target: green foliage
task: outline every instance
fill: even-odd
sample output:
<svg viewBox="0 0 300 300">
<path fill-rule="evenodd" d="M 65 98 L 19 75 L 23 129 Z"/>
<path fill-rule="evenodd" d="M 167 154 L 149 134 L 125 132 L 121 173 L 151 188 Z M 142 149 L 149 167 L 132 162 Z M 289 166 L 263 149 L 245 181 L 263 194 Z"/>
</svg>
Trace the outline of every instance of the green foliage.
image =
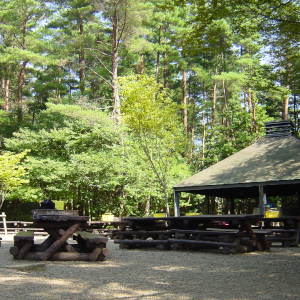
<svg viewBox="0 0 300 300">
<path fill-rule="evenodd" d="M 22 162 L 25 156 L 27 155 L 28 151 L 24 151 L 18 154 L 14 154 L 7 152 L 2 153 L 0 156 L 0 197 L 1 195 L 0 202 L 0 208 L 9 193 L 15 188 L 23 184 L 28 182 L 28 180 L 24 178 L 26 174 L 26 169 Z"/>
<path fill-rule="evenodd" d="M 78 106 L 49 104 L 47 110 L 41 112 L 36 118 L 40 121 L 30 129 L 24 128 L 14 134 L 13 138 L 5 140 L 5 144 L 8 149 L 17 153 L 27 149 L 31 149 L 25 164 L 28 169 L 28 183 L 19 188 L 14 190 L 9 199 L 12 200 L 18 198 L 24 201 L 30 201 L 37 202 L 45 198 L 51 198 L 57 200 L 64 200 L 68 208 L 80 209 L 82 213 L 88 214 L 93 218 L 98 219 L 104 212 L 109 211 L 117 215 L 140 215 L 161 209 L 162 205 L 160 201 L 161 195 L 157 179 L 147 163 L 141 159 L 142 150 L 136 139 L 119 126 L 114 125 L 110 119 L 103 113 L 96 110 L 87 110 Z M 177 182 L 179 174 L 184 175 L 183 170 L 176 170 L 175 165 L 170 172 Z M 150 207 L 146 206 L 149 195 L 152 199 Z M 168 190 L 172 188 L 174 181 L 169 183 Z"/>
<path fill-rule="evenodd" d="M 174 167 L 179 164 L 183 166 L 182 160 L 179 155 L 183 153 L 185 144 L 179 120 L 176 114 L 178 106 L 167 97 L 166 92 L 162 89 L 161 85 L 157 84 L 153 78 L 145 76 L 133 76 L 120 79 L 120 93 L 123 97 L 121 108 L 123 116 L 123 120 L 131 129 L 143 151 L 143 156 L 155 174 L 157 180 L 165 197 L 166 211 L 169 215 L 168 195 L 170 192 L 170 183 L 173 182 L 172 178 L 177 175 L 178 169 Z"/>
<path fill-rule="evenodd" d="M 108 210 L 120 214 L 140 215 L 160 211 L 165 205 L 161 199 L 164 193 L 165 202 L 172 199 L 172 185 L 189 176 L 186 159 L 195 173 L 247 146 L 262 135 L 264 122 L 272 119 L 291 118 L 299 131 L 299 70 L 299 1 L 259 1 L 253 0 L 241 1 L 163 0 L 82 1 L 74 0 L 48 2 L 36 0 L 0 0 L 0 76 L 1 80 L 0 107 L 0 148 L 20 153 L 28 149 L 32 150 L 24 162 L 30 172 L 26 177 L 30 181 L 12 189 L 7 196 L 8 200 L 37 201 L 45 197 L 65 200 L 70 207 L 84 209 L 94 217 Z M 113 125 L 108 115 L 118 115 L 121 107 L 123 126 Z M 121 85 L 123 103 L 119 106 L 117 76 Z M 187 197 L 186 203 L 192 203 L 193 210 L 198 209 L 196 202 Z M 147 75 L 123 77 L 132 74 Z"/>
</svg>

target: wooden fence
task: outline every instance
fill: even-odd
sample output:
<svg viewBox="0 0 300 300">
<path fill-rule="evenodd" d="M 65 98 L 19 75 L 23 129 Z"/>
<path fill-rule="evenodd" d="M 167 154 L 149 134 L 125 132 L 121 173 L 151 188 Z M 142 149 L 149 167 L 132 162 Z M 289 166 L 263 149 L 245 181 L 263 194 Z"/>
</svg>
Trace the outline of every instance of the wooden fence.
<svg viewBox="0 0 300 300">
<path fill-rule="evenodd" d="M 2 225 L 0 228 L 0 235 L 6 234 L 16 234 L 20 231 L 34 231 L 34 235 L 45 235 L 49 234 L 41 228 L 33 228 L 33 222 L 23 221 L 6 221 L 6 216 L 3 212 L 2 215 L 0 213 L 0 217 L 2 217 Z M 119 230 L 123 223 L 120 218 L 115 218 L 111 221 L 88 221 L 89 226 L 87 231 L 94 233 L 100 233 L 106 236 L 111 236 L 114 232 Z"/>
</svg>

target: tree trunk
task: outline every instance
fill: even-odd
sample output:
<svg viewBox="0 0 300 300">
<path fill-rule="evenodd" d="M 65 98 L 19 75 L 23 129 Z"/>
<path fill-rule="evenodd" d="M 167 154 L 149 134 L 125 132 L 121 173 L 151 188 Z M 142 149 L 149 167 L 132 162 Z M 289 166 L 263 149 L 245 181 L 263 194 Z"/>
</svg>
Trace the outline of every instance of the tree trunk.
<svg viewBox="0 0 300 300">
<path fill-rule="evenodd" d="M 256 117 L 256 108 L 255 103 L 253 98 L 253 94 L 251 90 L 251 88 L 249 88 L 248 93 L 249 102 L 250 108 L 252 115 L 252 119 L 254 128 L 254 132 L 257 133 L 258 133 L 258 129 Z"/>
<path fill-rule="evenodd" d="M 194 141 L 195 127 L 195 123 L 196 115 L 195 117 L 196 105 L 196 101 L 195 97 L 193 97 L 193 103 L 192 112 L 191 121 L 189 125 L 190 137 L 190 153 L 189 157 L 191 161 L 193 157 L 193 149 Z M 189 99 L 191 99 L 192 97 L 190 90 L 190 83 L 189 85 Z"/>
<path fill-rule="evenodd" d="M 156 63 L 155 78 L 156 82 L 158 83 L 159 68 L 160 66 L 160 51 L 158 51 L 157 54 Z M 159 34 L 158 43 L 160 46 L 161 42 L 161 25 L 159 29 Z"/>
<path fill-rule="evenodd" d="M 206 131 L 205 118 L 205 114 L 203 111 L 202 118 L 202 125 L 203 129 L 202 140 L 202 161 L 201 163 L 203 170 L 205 165 L 204 159 L 205 161 L 205 149 L 206 135 Z"/>
<path fill-rule="evenodd" d="M 25 80 L 26 66 L 28 62 L 28 60 L 24 60 L 19 74 L 18 83 L 17 97 L 18 101 L 18 124 L 20 125 L 22 122 L 22 113 L 23 115 L 22 106 L 22 95 L 24 82 Z M 27 20 L 26 18 L 23 22 L 23 46 L 22 44 L 23 50 L 27 50 L 26 38 L 27 34 Z"/>
<path fill-rule="evenodd" d="M 119 23 L 117 14 L 117 10 L 116 9 L 114 14 L 113 21 L 113 40 L 112 67 L 112 83 L 114 107 L 113 112 L 113 116 L 117 124 L 121 122 L 121 120 L 120 101 L 118 89 L 118 57 L 119 39 L 118 35 L 119 29 Z"/>
<path fill-rule="evenodd" d="M 187 137 L 187 119 L 188 115 L 187 104 L 187 95 L 186 97 L 187 92 L 186 83 L 187 85 L 186 76 L 186 71 L 184 70 L 181 72 L 183 73 L 182 82 L 182 90 L 183 106 L 184 106 L 183 111 L 183 122 L 184 132 Z"/>
<path fill-rule="evenodd" d="M 227 198 L 222 198 L 222 214 L 228 214 L 228 210 L 229 210 Z"/>
<path fill-rule="evenodd" d="M 170 213 L 168 199 L 168 193 L 165 186 L 164 187 L 165 202 L 166 207 L 166 211 L 168 218 L 170 215 Z"/>
<path fill-rule="evenodd" d="M 85 71 L 85 54 L 83 49 L 80 49 L 79 56 L 80 70 L 79 70 L 80 88 L 81 94 L 84 94 L 85 88 L 85 76 L 86 78 Z M 83 27 L 83 23 L 82 16 L 80 17 L 79 30 L 80 34 L 83 38 L 84 32 Z"/>
<path fill-rule="evenodd" d="M 136 73 L 142 75 L 143 75 L 144 71 L 144 55 L 143 53 L 140 57 L 140 61 L 136 66 Z"/>
<path fill-rule="evenodd" d="M 9 111 L 9 95 L 10 81 L 11 83 L 10 79 L 2 79 L 2 92 L 4 101 L 4 105 L 3 108 L 5 111 Z"/>
<path fill-rule="evenodd" d="M 283 120 L 287 120 L 288 118 L 288 110 L 289 100 L 289 96 L 286 96 L 283 101 L 283 109 L 282 118 Z M 289 86 L 288 87 L 289 89 Z"/>
<path fill-rule="evenodd" d="M 152 196 L 148 195 L 145 208 L 145 216 L 149 216 L 150 214 L 150 203 L 151 197 Z"/>
<path fill-rule="evenodd" d="M 28 62 L 28 60 L 24 61 L 23 61 L 21 70 L 20 70 L 18 82 L 18 102 L 20 106 L 22 103 L 22 93 L 23 85 L 25 80 L 26 66 Z"/>
<path fill-rule="evenodd" d="M 215 122 L 215 118 L 216 104 L 216 96 L 217 84 L 216 80 L 214 80 L 213 89 L 213 95 L 212 99 L 213 103 L 212 110 L 212 122 L 211 120 L 212 126 Z M 216 67 L 215 73 L 216 75 L 218 74 L 218 70 Z"/>
<path fill-rule="evenodd" d="M 166 90 L 167 86 L 167 54 L 165 50 L 164 55 L 164 87 Z M 166 42 L 165 43 L 166 45 Z"/>
</svg>

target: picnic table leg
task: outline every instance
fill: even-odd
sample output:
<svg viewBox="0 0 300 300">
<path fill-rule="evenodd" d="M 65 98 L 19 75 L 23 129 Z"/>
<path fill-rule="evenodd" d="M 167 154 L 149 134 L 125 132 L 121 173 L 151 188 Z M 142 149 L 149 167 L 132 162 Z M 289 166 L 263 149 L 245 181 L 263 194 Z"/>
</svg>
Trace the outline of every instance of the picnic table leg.
<svg viewBox="0 0 300 300">
<path fill-rule="evenodd" d="M 98 248 L 97 246 L 94 250 L 90 255 L 90 260 L 92 261 L 96 261 L 101 253 L 102 255 L 103 253 L 104 258 L 105 257 L 109 254 L 109 250 L 105 248 L 103 248 L 99 246 Z"/>
<path fill-rule="evenodd" d="M 22 247 L 19 251 L 17 255 L 16 254 L 16 259 L 19 260 L 21 260 L 33 246 L 34 245 L 33 241 L 27 241 Z"/>
<path fill-rule="evenodd" d="M 56 230 L 51 228 L 46 228 L 48 229 L 44 229 L 49 233 L 50 236 L 56 240 L 60 239 L 65 233 L 65 231 L 61 231 L 57 232 Z M 71 245 L 66 242 L 61 246 L 68 252 L 77 252 Z M 60 234 L 61 233 L 63 234 Z"/>
<path fill-rule="evenodd" d="M 34 247 L 34 252 L 43 252 L 47 250 L 53 243 L 54 241 L 55 243 L 55 239 L 49 235 L 41 244 L 35 244 Z"/>
<path fill-rule="evenodd" d="M 66 230 L 65 234 L 55 241 L 44 253 L 40 256 L 41 260 L 45 261 L 49 259 L 53 254 L 57 252 L 57 251 L 67 240 L 80 226 L 80 223 L 77 223 L 75 224 Z"/>
<path fill-rule="evenodd" d="M 299 244 L 299 236 L 300 226 L 300 222 L 298 222 L 297 225 L 295 233 L 295 246 L 298 246 Z"/>
<path fill-rule="evenodd" d="M 244 228 L 245 227 L 247 234 L 251 240 L 254 240 L 256 242 L 254 248 L 255 246 L 256 250 L 261 251 L 262 249 L 262 248 L 255 234 L 252 229 L 250 222 L 247 220 L 246 219 L 243 223 Z"/>
<path fill-rule="evenodd" d="M 265 235 L 262 236 L 258 238 L 260 239 L 258 239 L 261 243 L 261 244 L 264 249 L 264 250 L 268 250 L 269 252 L 270 248 L 269 243 L 267 241 L 265 237 Z"/>
</svg>

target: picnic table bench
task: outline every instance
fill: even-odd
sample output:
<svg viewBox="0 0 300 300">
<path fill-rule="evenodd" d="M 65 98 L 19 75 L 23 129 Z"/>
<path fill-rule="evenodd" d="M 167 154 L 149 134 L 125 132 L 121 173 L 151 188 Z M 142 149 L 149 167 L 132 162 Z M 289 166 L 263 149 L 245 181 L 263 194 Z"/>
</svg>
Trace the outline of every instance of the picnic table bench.
<svg viewBox="0 0 300 300">
<path fill-rule="evenodd" d="M 280 216 L 282 217 L 270 218 L 260 218 L 260 228 L 271 231 L 271 235 L 267 236 L 267 241 L 272 242 L 277 242 L 281 243 L 283 247 L 297 246 L 299 245 L 300 223 L 300 216 Z"/>
<path fill-rule="evenodd" d="M 121 219 L 122 218 L 114 217 L 112 221 L 88 221 L 88 226 L 86 229 L 86 231 L 94 233 L 95 232 L 105 236 L 112 237 L 114 234 L 115 233 L 119 231 L 123 224 L 123 223 Z"/>
<path fill-rule="evenodd" d="M 164 240 L 168 238 L 172 235 L 172 232 L 163 230 L 159 231 L 152 230 L 146 231 L 145 230 L 137 231 L 129 230 L 131 231 L 119 231 L 115 233 L 114 238 L 116 239 L 123 240 L 127 238 L 127 239 L 131 239 L 138 238 L 142 240 L 145 240 L 150 237 L 153 239 L 151 240 Z"/>
<path fill-rule="evenodd" d="M 246 252 L 258 250 L 270 250 L 270 246 L 266 239 L 266 235 L 271 234 L 269 230 L 253 230 L 251 225 L 257 224 L 262 215 L 199 215 L 197 216 L 169 217 L 153 218 L 124 218 L 124 221 L 127 226 L 126 230 L 116 233 L 115 243 L 120 244 L 120 248 L 149 247 L 159 247 L 163 249 L 169 249 L 178 250 L 183 249 L 194 250 L 206 248 L 220 249 L 224 253 L 229 253 Z M 222 221 L 228 222 L 237 228 L 233 230 L 224 230 L 216 228 L 209 228 L 209 226 Z"/>
<path fill-rule="evenodd" d="M 103 261 L 109 253 L 109 251 L 106 247 L 107 238 L 99 235 L 86 232 L 82 230 L 87 227 L 88 217 L 78 215 L 78 211 L 58 211 L 54 209 L 47 210 L 36 210 L 33 214 L 33 225 L 37 228 L 42 228 L 50 235 L 40 244 L 34 244 L 34 231 L 21 231 L 16 234 L 14 238 L 14 246 L 9 250 L 15 259 L 36 260 L 81 261 Z M 79 241 L 77 244 L 69 244 L 68 239 L 74 236 L 73 240 Z"/>
<path fill-rule="evenodd" d="M 14 246 L 10 247 L 10 254 L 14 256 L 15 259 L 22 259 L 26 254 L 34 245 L 34 232 L 32 231 L 19 231 L 14 237 Z"/>
<path fill-rule="evenodd" d="M 242 253 L 254 251 L 254 249 L 266 250 L 270 250 L 270 245 L 265 241 L 265 236 L 272 233 L 270 231 L 256 230 L 254 232 L 256 239 L 250 239 L 247 232 L 241 232 L 237 230 L 233 230 L 211 229 L 208 228 L 207 230 L 189 230 L 171 229 L 171 232 L 175 232 L 175 237 L 168 240 L 173 243 L 172 248 L 178 250 L 184 248 L 188 250 L 195 250 L 199 248 L 217 248 L 222 247 L 222 251 L 224 254 L 231 253 L 235 253 L 239 252 Z"/>
</svg>

